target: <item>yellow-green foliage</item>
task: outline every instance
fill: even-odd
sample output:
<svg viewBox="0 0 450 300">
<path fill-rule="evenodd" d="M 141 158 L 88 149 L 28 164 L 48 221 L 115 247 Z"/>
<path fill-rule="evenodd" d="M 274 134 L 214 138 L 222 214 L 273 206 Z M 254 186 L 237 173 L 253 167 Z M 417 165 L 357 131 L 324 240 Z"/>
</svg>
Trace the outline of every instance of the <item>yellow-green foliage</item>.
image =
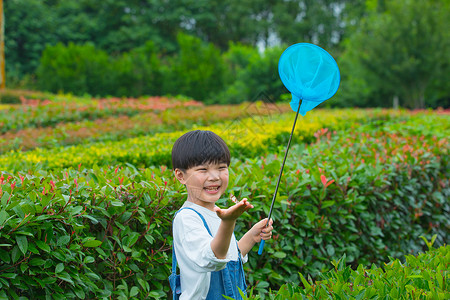
<svg viewBox="0 0 450 300">
<path fill-rule="evenodd" d="M 108 141 L 64 147 L 57 147 L 50 149 L 36 149 L 25 153 L 13 151 L 0 156 L 0 168 L 4 170 L 15 171 L 27 169 L 34 165 L 39 164 L 48 169 L 54 169 L 81 166 L 87 167 L 94 165 L 108 165 L 122 163 L 129 163 L 139 167 L 154 165 L 170 165 L 170 153 L 173 142 L 187 130 L 164 133 L 159 133 L 152 136 L 145 136 L 117 141 Z M 263 116 L 253 115 L 246 118 L 237 118 L 213 125 L 194 127 L 188 130 L 200 129 L 213 131 L 220 135 L 228 144 L 234 156 L 253 156 L 273 150 L 277 150 L 287 142 L 292 126 L 293 119 L 295 114 L 291 112 L 286 114 Z M 329 131 L 349 128 L 356 124 L 381 118 L 391 118 L 400 113 L 391 111 L 349 110 L 318 110 L 310 112 L 306 117 L 299 118 L 294 136 L 294 143 L 309 143 L 315 140 L 314 134 L 325 127 Z"/>
</svg>

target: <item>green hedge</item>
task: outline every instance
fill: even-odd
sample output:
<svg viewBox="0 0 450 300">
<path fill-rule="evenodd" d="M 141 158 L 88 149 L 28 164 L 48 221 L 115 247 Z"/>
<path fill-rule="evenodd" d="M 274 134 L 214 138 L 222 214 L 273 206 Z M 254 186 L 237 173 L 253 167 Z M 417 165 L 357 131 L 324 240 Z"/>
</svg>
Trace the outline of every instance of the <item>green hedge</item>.
<svg viewBox="0 0 450 300">
<path fill-rule="evenodd" d="M 450 282 L 449 266 L 450 262 L 450 246 L 446 245 L 436 249 L 432 247 L 433 241 L 429 242 L 425 239 L 430 248 L 427 252 L 416 255 L 406 255 L 404 262 L 397 259 L 392 259 L 381 267 L 374 265 L 368 268 L 360 264 L 354 271 L 346 263 L 346 255 L 337 261 L 332 261 L 334 268 L 320 276 L 320 281 L 306 280 L 301 273 L 302 286 L 290 284 L 285 284 L 276 292 L 272 292 L 268 295 L 269 299 L 281 300 L 289 299 L 293 300 L 302 299 L 434 299 L 444 300 L 450 298 L 450 293 L 448 289 Z M 260 299 L 259 296 L 248 295 L 250 296 L 243 299 Z"/>
<path fill-rule="evenodd" d="M 79 172 L 72 170 L 52 175 L 42 171 L 14 178 L 1 176 L 3 192 L 1 199 L 0 222 L 0 295 L 2 299 L 44 299 L 93 298 L 142 299 L 162 297 L 168 288 L 165 283 L 168 273 L 168 261 L 171 242 L 169 232 L 175 199 L 168 203 L 166 186 L 159 186 L 161 179 L 153 174 L 151 169 L 142 173 L 129 169 L 92 170 Z"/>
<path fill-rule="evenodd" d="M 396 121 L 362 125 L 338 134 L 323 130 L 316 134 L 317 143 L 307 146 L 295 145 L 290 151 L 274 210 L 275 236 L 267 243 L 263 257 L 251 251 L 249 262 L 245 267 L 249 284 L 259 293 L 267 293 L 269 289 L 278 289 L 287 282 L 301 283 L 299 272 L 316 277 L 327 270 L 329 261 L 346 255 L 348 263 L 354 267 L 384 262 L 389 255 L 396 258 L 423 250 L 416 237 L 423 235 L 429 239 L 436 233 L 436 245 L 443 245 L 449 234 L 449 178 L 448 142 L 445 137 L 435 137 L 437 123 L 420 123 L 417 118 L 409 130 L 406 121 L 401 130 L 396 129 Z M 170 268 L 171 240 L 171 219 L 186 197 L 183 187 L 166 167 L 151 167 L 139 170 L 130 165 L 123 167 L 56 170 L 50 173 L 38 167 L 14 174 L 2 173 L 0 203 L 0 292 L 10 298 L 25 297 L 31 299 L 98 298 L 139 299 L 164 297 L 169 291 L 167 278 Z M 280 153 L 241 160 L 233 159 L 229 192 L 241 197 L 248 197 L 256 207 L 240 219 L 236 227 L 237 237 L 259 219 L 266 216 L 280 166 Z M 423 136 L 408 135 L 409 131 L 422 126 Z M 226 205 L 221 199 L 219 205 Z"/>
</svg>

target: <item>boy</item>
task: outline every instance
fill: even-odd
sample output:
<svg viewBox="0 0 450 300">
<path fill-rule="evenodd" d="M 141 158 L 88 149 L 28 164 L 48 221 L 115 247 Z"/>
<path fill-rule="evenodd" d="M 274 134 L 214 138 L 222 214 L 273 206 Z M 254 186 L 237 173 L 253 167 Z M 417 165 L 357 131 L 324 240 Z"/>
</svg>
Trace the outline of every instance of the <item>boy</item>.
<svg viewBox="0 0 450 300">
<path fill-rule="evenodd" d="M 247 255 L 254 245 L 262 240 L 266 240 L 271 238 L 273 228 L 272 219 L 266 228 L 267 219 L 262 220 L 256 224 L 237 242 L 233 232 L 237 218 L 244 212 L 254 207 L 245 198 L 240 201 L 234 200 L 235 204 L 227 209 L 221 209 L 215 205 L 228 186 L 230 158 L 230 152 L 224 141 L 217 135 L 210 131 L 195 130 L 182 135 L 174 144 L 172 151 L 172 160 L 175 177 L 186 186 L 188 196 L 182 207 L 177 213 L 173 222 L 173 247 L 180 270 L 181 286 L 180 299 L 224 299 L 223 295 L 236 299 L 241 299 L 238 288 L 246 293 L 246 287 L 242 264 L 248 260 Z"/>
</svg>

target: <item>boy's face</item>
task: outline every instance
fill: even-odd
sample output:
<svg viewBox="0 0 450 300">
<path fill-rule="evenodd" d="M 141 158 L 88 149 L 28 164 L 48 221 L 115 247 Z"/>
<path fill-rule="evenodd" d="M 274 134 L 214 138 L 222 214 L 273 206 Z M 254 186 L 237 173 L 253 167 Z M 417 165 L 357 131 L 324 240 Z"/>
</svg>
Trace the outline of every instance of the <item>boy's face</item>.
<svg viewBox="0 0 450 300">
<path fill-rule="evenodd" d="M 188 201 L 190 201 L 211 210 L 215 207 L 215 202 L 218 201 L 221 196 L 225 191 L 228 185 L 229 176 L 227 163 L 204 163 L 206 164 L 196 166 L 188 169 L 184 172 L 179 169 L 175 169 L 175 176 L 180 182 L 186 186 L 188 194 Z"/>
</svg>

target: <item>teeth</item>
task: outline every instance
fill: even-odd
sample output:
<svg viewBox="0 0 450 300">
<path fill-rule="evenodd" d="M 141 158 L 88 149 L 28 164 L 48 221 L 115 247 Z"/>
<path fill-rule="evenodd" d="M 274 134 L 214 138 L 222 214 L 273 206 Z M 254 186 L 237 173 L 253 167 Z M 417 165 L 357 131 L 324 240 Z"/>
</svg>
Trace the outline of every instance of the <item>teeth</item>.
<svg viewBox="0 0 450 300">
<path fill-rule="evenodd" d="M 218 187 L 209 187 L 204 189 L 208 190 L 212 190 L 210 191 L 217 190 L 218 190 Z"/>
</svg>

